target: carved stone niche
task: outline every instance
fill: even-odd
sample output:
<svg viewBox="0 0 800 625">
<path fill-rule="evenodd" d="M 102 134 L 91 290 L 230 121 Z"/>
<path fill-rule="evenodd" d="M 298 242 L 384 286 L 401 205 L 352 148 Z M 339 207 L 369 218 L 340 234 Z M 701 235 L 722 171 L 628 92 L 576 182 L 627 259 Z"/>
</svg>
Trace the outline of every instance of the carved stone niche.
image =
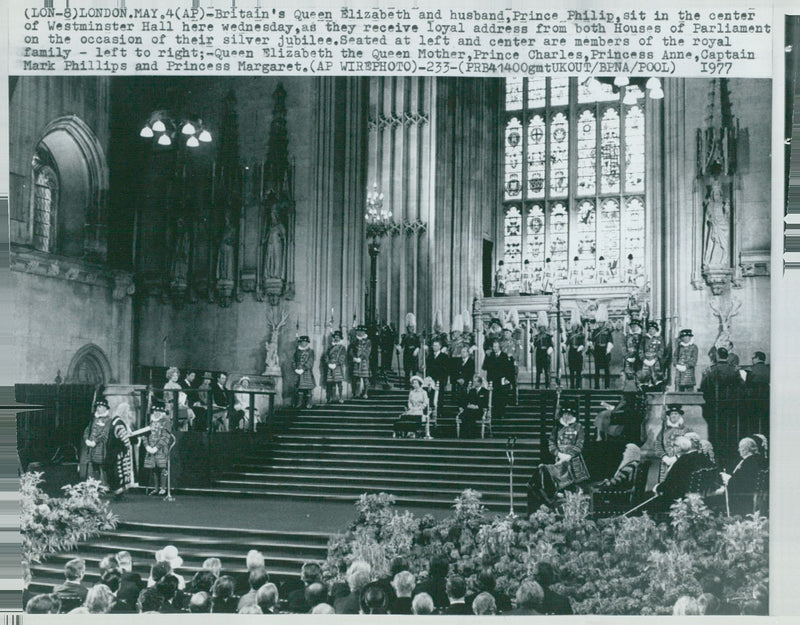
<svg viewBox="0 0 800 625">
<path fill-rule="evenodd" d="M 740 267 L 742 277 L 747 277 L 770 276 L 770 250 L 753 250 L 751 251 L 743 251 L 740 255 Z"/>
</svg>

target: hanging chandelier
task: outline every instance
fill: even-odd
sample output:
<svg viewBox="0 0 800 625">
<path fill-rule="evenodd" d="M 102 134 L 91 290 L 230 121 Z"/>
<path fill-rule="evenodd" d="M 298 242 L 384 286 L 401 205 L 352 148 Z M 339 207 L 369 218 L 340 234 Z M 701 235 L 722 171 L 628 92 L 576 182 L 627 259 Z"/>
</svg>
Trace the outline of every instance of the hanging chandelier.
<svg viewBox="0 0 800 625">
<path fill-rule="evenodd" d="M 197 148 L 203 143 L 211 143 L 213 138 L 209 130 L 205 128 L 202 119 L 184 118 L 175 119 L 166 110 L 155 110 L 140 131 L 139 136 L 148 140 L 152 139 L 158 145 L 164 147 L 170 147 L 177 141 L 189 148 Z"/>
<path fill-rule="evenodd" d="M 636 104 L 639 99 L 646 93 L 647 97 L 654 100 L 663 99 L 664 95 L 661 82 L 659 78 L 655 77 L 646 78 L 642 77 L 631 77 L 622 74 L 612 77 L 590 77 L 584 82 L 591 93 L 598 96 L 602 93 L 602 85 L 611 85 L 618 90 L 623 91 L 623 104 L 628 105 Z"/>
</svg>

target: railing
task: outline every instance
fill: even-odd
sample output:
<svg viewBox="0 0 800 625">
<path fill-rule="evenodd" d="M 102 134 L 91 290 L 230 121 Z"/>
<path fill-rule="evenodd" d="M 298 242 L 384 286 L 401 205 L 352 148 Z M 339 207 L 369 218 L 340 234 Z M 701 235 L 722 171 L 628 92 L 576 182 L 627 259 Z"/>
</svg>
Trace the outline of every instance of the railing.
<svg viewBox="0 0 800 625">
<path fill-rule="evenodd" d="M 267 429 L 267 437 L 272 437 L 275 427 L 275 390 L 252 390 L 238 389 L 225 391 L 228 404 L 224 406 L 215 404 L 212 389 L 197 389 L 152 389 L 151 394 L 165 402 L 171 415 L 174 430 L 188 429 L 189 409 L 195 414 L 192 430 L 213 433 L 233 430 L 254 432 L 263 427 Z M 266 414 L 256 408 L 256 396 L 268 396 L 268 406 Z M 248 395 L 247 405 L 242 409 L 235 408 L 233 398 L 237 395 Z M 180 393 L 187 396 L 186 405 L 180 404 Z M 246 428 L 237 427 L 244 418 L 248 418 Z M 257 423 L 257 416 L 261 417 L 260 423 Z"/>
</svg>

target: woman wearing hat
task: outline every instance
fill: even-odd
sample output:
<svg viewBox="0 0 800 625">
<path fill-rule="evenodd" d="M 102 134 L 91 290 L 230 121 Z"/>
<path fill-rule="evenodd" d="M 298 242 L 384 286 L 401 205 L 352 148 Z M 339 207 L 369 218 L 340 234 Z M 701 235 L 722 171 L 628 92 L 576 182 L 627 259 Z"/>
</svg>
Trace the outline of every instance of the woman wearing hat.
<svg viewBox="0 0 800 625">
<path fill-rule="evenodd" d="M 418 431 L 421 427 L 423 417 L 430 412 L 430 399 L 428 394 L 423 388 L 423 379 L 420 375 L 415 375 L 410 378 L 411 388 L 409 393 L 407 411 L 394 423 L 394 436 L 406 434 L 411 434 Z"/>
<path fill-rule="evenodd" d="M 164 401 L 167 403 L 170 414 L 175 407 L 173 391 L 177 391 L 178 400 L 177 405 L 177 417 L 176 421 L 180 426 L 183 431 L 188 430 L 195 418 L 195 414 L 188 406 L 188 395 L 183 391 L 183 387 L 178 381 L 180 377 L 180 370 L 176 367 L 170 367 L 166 373 L 167 381 L 164 386 Z"/>
<path fill-rule="evenodd" d="M 681 392 L 690 392 L 695 390 L 695 369 L 698 357 L 698 348 L 694 342 L 692 329 L 683 329 L 680 332 L 675 354 L 676 384 L 677 390 Z"/>
<path fill-rule="evenodd" d="M 310 346 L 310 340 L 308 336 L 304 335 L 298 338 L 298 345 L 293 359 L 294 370 L 298 377 L 297 386 L 296 406 L 300 408 L 308 408 L 311 404 L 311 396 L 316 385 L 313 370 L 315 355 L 313 350 Z"/>
<path fill-rule="evenodd" d="M 234 412 L 240 429 L 247 430 L 249 426 L 250 414 L 251 395 L 246 391 L 250 391 L 250 378 L 247 376 L 242 376 L 234 386 Z M 254 401 L 253 414 L 253 418 L 256 423 L 260 422 L 259 413 Z"/>
<path fill-rule="evenodd" d="M 148 494 L 153 495 L 165 495 L 167 491 L 167 471 L 169 451 L 171 440 L 171 424 L 167 416 L 165 408 L 161 402 L 154 402 L 151 408 L 150 419 L 150 431 L 144 442 L 146 453 L 143 465 L 145 469 L 150 469 L 153 477 L 153 490 Z"/>
<path fill-rule="evenodd" d="M 327 402 L 332 403 L 334 399 L 334 388 L 339 404 L 343 403 L 342 387 L 345 373 L 346 349 L 344 345 L 342 332 L 338 330 L 333 332 L 331 345 L 325 353 L 325 359 L 327 371 L 326 374 Z"/>
<path fill-rule="evenodd" d="M 577 420 L 575 407 L 567 403 L 562 409 L 560 416 L 549 437 L 548 447 L 555 460 L 555 464 L 541 464 L 535 470 L 528 484 L 528 514 L 534 513 L 542 503 L 552 505 L 557 492 L 589 479 L 589 474 L 582 453 L 585 437 L 585 429 Z"/>
<path fill-rule="evenodd" d="M 658 477 L 659 482 L 663 481 L 667 473 L 677 459 L 679 454 L 677 440 L 690 431 L 685 425 L 683 417 L 684 412 L 681 405 L 677 404 L 670 404 L 667 408 L 666 414 L 660 431 L 656 438 L 655 445 L 655 453 L 661 460 Z"/>
</svg>

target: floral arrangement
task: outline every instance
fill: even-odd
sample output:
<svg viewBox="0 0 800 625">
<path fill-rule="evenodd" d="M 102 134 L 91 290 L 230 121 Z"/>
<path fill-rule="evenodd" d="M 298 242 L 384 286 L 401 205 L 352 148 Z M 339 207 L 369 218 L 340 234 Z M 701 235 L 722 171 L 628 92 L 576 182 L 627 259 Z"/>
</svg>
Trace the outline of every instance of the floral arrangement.
<svg viewBox="0 0 800 625">
<path fill-rule="evenodd" d="M 107 502 L 100 497 L 107 489 L 102 483 L 94 479 L 63 487 L 64 497 L 51 498 L 38 487 L 43 481 L 42 472 L 27 472 L 21 476 L 21 511 L 20 530 L 22 535 L 23 559 L 29 563 L 40 562 L 49 554 L 73 549 L 80 542 L 116 527 L 117 518 L 111 511 Z"/>
<path fill-rule="evenodd" d="M 420 519 L 407 512 L 394 510 L 395 498 L 385 493 L 362 496 L 357 504 L 359 516 L 344 534 L 332 538 L 325 569 L 329 579 L 338 579 L 355 558 L 369 561 L 377 578 L 387 574 L 393 557 L 406 557 L 418 581 L 425 577 L 432 556 L 447 555 L 452 570 L 465 577 L 469 586 L 473 586 L 479 572 L 488 567 L 494 572 L 498 589 L 513 596 L 522 580 L 533 576 L 537 562 L 549 561 L 557 568 L 559 581 L 552 588 L 570 597 L 576 614 L 670 614 L 679 595 L 700 595 L 700 579 L 707 574 L 719 575 L 726 589 L 725 601 L 740 604 L 751 598 L 754 585 L 768 581 L 768 521 L 759 515 L 727 518 L 713 515 L 699 496 L 691 495 L 673 504 L 667 521 L 658 523 L 647 515 L 594 521 L 589 514 L 588 497 L 582 493 L 566 493 L 559 513 L 543 507 L 528 518 L 491 516 L 480 502 L 480 493 L 469 489 L 456 499 L 453 513 L 440 521 L 428 515 Z"/>
</svg>

